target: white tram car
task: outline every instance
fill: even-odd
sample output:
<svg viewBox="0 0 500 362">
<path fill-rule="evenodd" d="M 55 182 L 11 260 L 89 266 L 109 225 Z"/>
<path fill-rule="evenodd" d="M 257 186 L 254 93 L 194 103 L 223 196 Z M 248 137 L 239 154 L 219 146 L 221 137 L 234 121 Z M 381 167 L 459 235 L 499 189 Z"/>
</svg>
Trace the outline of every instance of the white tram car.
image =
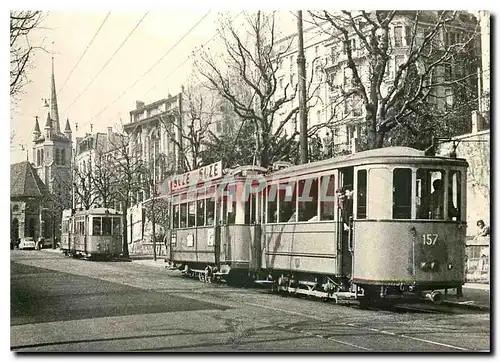
<svg viewBox="0 0 500 362">
<path fill-rule="evenodd" d="M 122 255 L 122 215 L 118 211 L 107 208 L 95 208 L 87 210 L 77 211 L 73 214 L 71 210 L 63 210 L 61 241 L 61 249 L 66 255 L 81 256 L 88 258 L 110 258 Z"/>
</svg>

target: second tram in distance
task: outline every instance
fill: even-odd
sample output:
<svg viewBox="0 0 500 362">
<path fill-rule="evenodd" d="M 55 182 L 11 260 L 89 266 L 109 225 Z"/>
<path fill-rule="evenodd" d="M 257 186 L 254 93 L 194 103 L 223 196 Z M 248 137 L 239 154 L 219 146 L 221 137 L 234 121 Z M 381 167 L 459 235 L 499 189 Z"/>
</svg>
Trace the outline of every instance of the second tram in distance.
<svg viewBox="0 0 500 362">
<path fill-rule="evenodd" d="M 118 211 L 107 208 L 96 208 L 87 210 L 77 211 L 72 215 L 72 210 L 64 210 L 63 215 L 61 229 L 61 250 L 67 255 L 78 256 L 82 256 L 86 258 L 108 258 L 117 257 L 122 254 L 122 215 Z"/>
</svg>

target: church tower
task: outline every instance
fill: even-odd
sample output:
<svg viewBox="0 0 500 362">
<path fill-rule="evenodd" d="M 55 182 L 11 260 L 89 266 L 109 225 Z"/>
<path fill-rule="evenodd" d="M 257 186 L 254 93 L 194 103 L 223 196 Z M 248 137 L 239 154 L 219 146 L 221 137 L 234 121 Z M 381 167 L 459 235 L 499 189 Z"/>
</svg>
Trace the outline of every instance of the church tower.
<svg viewBox="0 0 500 362">
<path fill-rule="evenodd" d="M 46 116 L 46 120 L 43 130 L 41 131 L 37 116 L 33 133 L 33 160 L 34 166 L 39 176 L 54 197 L 54 209 L 62 209 L 71 207 L 71 180 L 72 140 L 71 128 L 67 119 L 64 133 L 61 132 L 58 109 L 54 68 L 54 59 L 52 56 L 52 64 L 50 84 L 50 98 L 49 103 L 45 105 L 48 109 Z"/>
</svg>

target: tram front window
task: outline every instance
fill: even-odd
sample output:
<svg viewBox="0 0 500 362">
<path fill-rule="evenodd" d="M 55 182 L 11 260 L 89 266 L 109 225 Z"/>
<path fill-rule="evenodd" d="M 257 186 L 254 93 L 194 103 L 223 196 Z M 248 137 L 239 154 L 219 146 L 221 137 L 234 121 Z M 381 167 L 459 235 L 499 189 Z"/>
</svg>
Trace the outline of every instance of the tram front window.
<svg viewBox="0 0 500 362">
<path fill-rule="evenodd" d="M 111 218 L 109 217 L 103 217 L 102 220 L 102 235 L 108 236 L 111 235 Z"/>
<path fill-rule="evenodd" d="M 113 220 L 113 235 L 120 235 L 121 233 L 121 218 L 117 217 L 114 217 Z"/>
<path fill-rule="evenodd" d="M 444 219 L 444 187 L 443 183 L 444 177 L 444 170 L 418 169 L 417 172 L 417 186 L 416 191 L 417 195 L 417 216 L 421 219 L 434 219 L 440 220 Z"/>
<path fill-rule="evenodd" d="M 398 168 L 393 170 L 393 219 L 411 219 L 411 206 L 412 184 L 412 170 L 408 168 Z"/>
<path fill-rule="evenodd" d="M 99 217 L 94 217 L 93 220 L 93 225 L 92 229 L 93 231 L 92 235 L 101 235 L 101 218 Z"/>
</svg>

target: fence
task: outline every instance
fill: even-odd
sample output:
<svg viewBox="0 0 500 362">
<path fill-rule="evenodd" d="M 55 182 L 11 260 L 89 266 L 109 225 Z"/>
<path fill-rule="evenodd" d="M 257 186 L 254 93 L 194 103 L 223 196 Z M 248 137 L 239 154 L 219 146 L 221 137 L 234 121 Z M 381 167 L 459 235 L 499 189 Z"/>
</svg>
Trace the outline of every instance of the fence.
<svg viewBox="0 0 500 362">
<path fill-rule="evenodd" d="M 468 240 L 466 244 L 466 257 L 465 274 L 466 282 L 481 283 L 489 283 L 489 279 L 490 239 L 489 237 L 480 237 L 476 239 Z"/>
</svg>

